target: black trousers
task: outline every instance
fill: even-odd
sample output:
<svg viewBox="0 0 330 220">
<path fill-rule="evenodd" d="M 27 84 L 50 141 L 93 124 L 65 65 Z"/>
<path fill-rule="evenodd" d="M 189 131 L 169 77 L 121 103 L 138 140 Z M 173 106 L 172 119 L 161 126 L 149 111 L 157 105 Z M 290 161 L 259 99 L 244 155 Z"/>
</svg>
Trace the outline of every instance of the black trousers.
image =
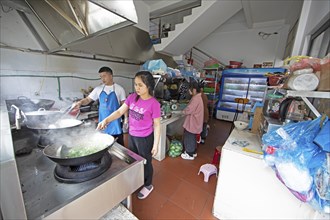
<svg viewBox="0 0 330 220">
<path fill-rule="evenodd" d="M 124 143 L 123 134 L 118 134 L 120 135 L 111 135 L 115 138 L 119 138 L 115 141 L 118 143 L 123 146 L 124 146 Z"/>
<path fill-rule="evenodd" d="M 191 133 L 185 129 L 184 130 L 183 141 L 186 153 L 190 155 L 188 156 L 194 156 L 192 155 L 196 153 L 197 142 L 196 141 L 196 134 Z"/>
<path fill-rule="evenodd" d="M 152 155 L 151 151 L 153 146 L 154 139 L 154 135 L 152 132 L 149 136 L 145 137 L 137 137 L 129 135 L 129 139 L 128 144 L 129 149 L 146 159 L 146 163 L 144 166 L 144 186 L 148 186 L 152 184 L 153 171 L 152 160 Z"/>
<path fill-rule="evenodd" d="M 207 126 L 208 124 L 204 122 L 203 125 L 203 129 L 201 133 L 201 138 L 204 139 L 207 137 L 207 131 L 208 133 L 207 128 Z"/>
</svg>

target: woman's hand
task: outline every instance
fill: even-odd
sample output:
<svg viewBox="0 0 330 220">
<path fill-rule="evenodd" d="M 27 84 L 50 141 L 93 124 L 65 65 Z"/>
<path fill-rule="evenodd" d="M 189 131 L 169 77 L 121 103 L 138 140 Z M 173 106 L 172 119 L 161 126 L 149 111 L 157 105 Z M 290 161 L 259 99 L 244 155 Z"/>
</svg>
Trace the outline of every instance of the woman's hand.
<svg viewBox="0 0 330 220">
<path fill-rule="evenodd" d="M 108 123 L 107 124 L 106 119 L 105 119 L 99 123 L 98 124 L 96 130 L 103 130 L 107 127 Z"/>
<path fill-rule="evenodd" d="M 152 150 L 151 151 L 153 157 L 156 156 L 158 151 L 157 146 L 153 146 Z"/>
</svg>

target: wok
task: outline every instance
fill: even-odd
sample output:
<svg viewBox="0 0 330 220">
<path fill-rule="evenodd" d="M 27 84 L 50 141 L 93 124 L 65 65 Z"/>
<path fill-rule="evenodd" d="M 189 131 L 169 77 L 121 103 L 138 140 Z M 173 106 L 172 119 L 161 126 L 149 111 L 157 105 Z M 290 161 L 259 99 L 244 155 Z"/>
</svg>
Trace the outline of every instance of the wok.
<svg viewBox="0 0 330 220">
<path fill-rule="evenodd" d="M 28 98 L 24 96 L 20 96 L 16 99 L 12 99 L 6 100 L 7 108 L 8 111 L 10 111 L 11 105 L 14 105 L 21 109 L 22 111 L 26 112 L 31 111 L 35 111 L 41 108 L 48 110 L 55 104 L 55 101 L 54 100 L 44 99 L 28 99 Z"/>
<path fill-rule="evenodd" d="M 9 115 L 10 122 L 11 124 L 15 123 L 15 110 L 10 107 L 13 105 L 14 105 L 24 112 L 27 112 L 36 111 L 41 108 L 48 110 L 53 106 L 55 102 L 54 100 L 42 99 L 28 99 L 27 97 L 21 96 L 16 99 L 13 99 L 5 100 L 7 108 Z"/>
<path fill-rule="evenodd" d="M 99 133 L 93 133 L 95 134 L 80 136 L 72 137 L 68 140 L 63 140 L 56 144 L 50 145 L 44 148 L 43 152 L 45 156 L 46 156 L 53 161 L 60 165 L 67 166 L 77 166 L 88 163 L 93 162 L 101 158 L 110 147 L 114 144 L 115 140 L 113 136 L 107 134 Z M 80 155 L 76 155 L 72 154 L 73 151 L 77 152 L 81 151 L 82 153 Z M 93 151 L 88 152 L 88 151 L 83 152 L 85 150 L 88 148 L 93 148 Z"/>
<path fill-rule="evenodd" d="M 37 111 L 26 112 L 26 114 L 23 110 L 23 112 L 26 117 L 26 123 L 27 125 L 31 125 L 46 124 L 51 124 L 56 122 L 62 115 L 63 114 L 59 111 L 48 111 L 42 108 Z"/>
<path fill-rule="evenodd" d="M 52 123 L 35 123 L 30 121 L 30 123 L 27 123 L 27 127 L 31 129 L 40 130 L 51 130 L 60 129 L 71 128 L 76 127 L 82 124 L 83 122 L 79 120 L 75 119 L 59 119 Z"/>
</svg>

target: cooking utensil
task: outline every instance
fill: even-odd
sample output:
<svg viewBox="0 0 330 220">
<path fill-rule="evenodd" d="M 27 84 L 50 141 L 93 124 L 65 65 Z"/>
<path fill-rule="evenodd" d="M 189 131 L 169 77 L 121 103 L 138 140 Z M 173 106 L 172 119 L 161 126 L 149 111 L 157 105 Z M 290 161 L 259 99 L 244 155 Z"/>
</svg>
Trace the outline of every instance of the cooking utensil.
<svg viewBox="0 0 330 220">
<path fill-rule="evenodd" d="M 12 99 L 6 100 L 7 108 L 9 111 L 11 105 L 14 105 L 21 109 L 21 110 L 25 112 L 34 111 L 38 110 L 39 108 L 43 108 L 47 110 L 49 110 L 55 103 L 55 101 L 54 100 L 44 99 L 30 99 L 24 96 L 20 96 L 16 98 L 18 99 Z"/>
<path fill-rule="evenodd" d="M 83 122 L 79 120 L 75 119 L 59 119 L 52 123 L 40 123 L 36 124 L 30 123 L 27 124 L 27 127 L 31 129 L 44 130 L 50 130 L 59 129 L 72 128 L 81 125 Z"/>
<path fill-rule="evenodd" d="M 75 137 L 67 140 L 62 140 L 62 143 L 53 144 L 48 146 L 44 148 L 43 152 L 45 156 L 46 156 L 53 161 L 61 165 L 66 166 L 77 166 L 91 162 L 96 161 L 101 158 L 108 149 L 113 145 L 115 141 L 114 137 L 110 135 L 97 132 L 91 135 L 87 135 Z M 71 157 L 70 152 L 80 150 L 86 150 L 86 148 L 92 148 L 90 147 L 96 148 L 96 151 L 93 150 L 94 152 L 83 156 Z"/>
<path fill-rule="evenodd" d="M 44 108 L 44 109 L 48 110 L 54 105 L 55 101 L 46 99 L 28 99 L 27 97 L 21 96 L 16 99 L 13 99 L 5 100 L 9 116 L 10 124 L 14 124 L 15 122 L 15 110 L 11 108 L 12 105 L 16 106 L 22 111 L 26 113 L 27 112 L 36 111 L 40 108 Z"/>
<path fill-rule="evenodd" d="M 25 112 L 23 111 L 24 116 L 25 114 L 26 120 L 25 122 L 28 128 L 39 126 L 42 125 L 47 125 L 55 123 L 61 116 L 63 114 L 59 111 L 48 111 L 44 109 L 40 109 L 37 111 Z"/>
<path fill-rule="evenodd" d="M 69 106 L 61 113 L 64 115 L 68 114 L 74 109 L 75 105 L 73 104 Z"/>
</svg>

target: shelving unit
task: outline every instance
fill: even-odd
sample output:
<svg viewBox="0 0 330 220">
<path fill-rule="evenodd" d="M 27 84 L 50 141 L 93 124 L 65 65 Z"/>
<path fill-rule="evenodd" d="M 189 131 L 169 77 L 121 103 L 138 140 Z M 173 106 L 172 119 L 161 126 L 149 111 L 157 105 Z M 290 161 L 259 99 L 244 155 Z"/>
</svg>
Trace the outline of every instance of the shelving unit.
<svg viewBox="0 0 330 220">
<path fill-rule="evenodd" d="M 330 92 L 312 91 L 299 91 L 287 90 L 287 92 L 286 96 L 297 97 L 301 97 L 306 104 L 315 115 L 317 117 L 321 116 L 321 115 L 318 111 L 313 105 L 307 98 L 325 98 L 330 99 Z"/>
<path fill-rule="evenodd" d="M 202 69 L 205 71 L 205 77 L 200 77 L 204 79 L 205 79 L 206 86 L 204 86 L 204 94 L 206 94 L 208 98 L 208 102 L 209 114 L 210 117 L 214 117 L 213 116 L 215 109 L 216 106 L 215 105 L 217 101 L 219 94 L 219 88 L 220 72 L 219 68 L 206 68 Z"/>
</svg>

